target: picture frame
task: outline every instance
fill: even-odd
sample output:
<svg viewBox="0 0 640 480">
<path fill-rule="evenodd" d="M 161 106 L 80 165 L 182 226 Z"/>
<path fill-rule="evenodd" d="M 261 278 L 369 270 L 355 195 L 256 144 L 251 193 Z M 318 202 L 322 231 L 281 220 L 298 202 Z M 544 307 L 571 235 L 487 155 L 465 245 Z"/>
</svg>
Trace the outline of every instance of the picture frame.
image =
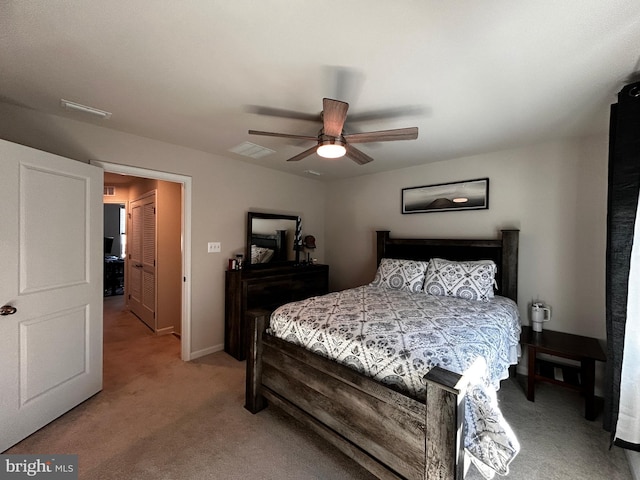
<svg viewBox="0 0 640 480">
<path fill-rule="evenodd" d="M 413 187 L 402 188 L 402 214 L 442 212 L 447 211 L 480 210 L 489 208 L 489 177 L 469 180 Z"/>
</svg>

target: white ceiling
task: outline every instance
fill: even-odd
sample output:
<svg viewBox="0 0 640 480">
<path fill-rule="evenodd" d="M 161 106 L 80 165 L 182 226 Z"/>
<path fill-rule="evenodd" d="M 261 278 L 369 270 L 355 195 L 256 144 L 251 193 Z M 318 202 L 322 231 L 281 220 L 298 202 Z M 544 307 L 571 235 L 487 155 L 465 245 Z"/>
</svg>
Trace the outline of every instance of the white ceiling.
<svg viewBox="0 0 640 480">
<path fill-rule="evenodd" d="M 640 68 L 640 2 L 636 0 L 482 0 L 394 0 L 297 0 L 109 0 L 0 0 L 0 101 L 193 148 L 302 175 L 309 169 L 321 172 L 326 180 L 394 169 L 565 137 L 607 132 L 609 105 L 616 101 L 616 94 Z M 404 115 L 349 126 L 360 131 L 418 126 L 418 140 L 359 145 L 376 161 L 361 167 L 348 159 L 328 160 L 313 155 L 297 163 L 285 160 L 313 145 L 284 139 L 247 135 L 250 129 L 316 136 L 321 123 L 252 114 L 250 106 L 270 107 L 319 114 L 324 96 L 349 101 L 351 114 L 402 107 Z M 61 98 L 113 112 L 109 120 L 101 120 L 60 108 Z M 254 161 L 228 151 L 246 140 L 270 148 L 276 152 Z"/>
</svg>

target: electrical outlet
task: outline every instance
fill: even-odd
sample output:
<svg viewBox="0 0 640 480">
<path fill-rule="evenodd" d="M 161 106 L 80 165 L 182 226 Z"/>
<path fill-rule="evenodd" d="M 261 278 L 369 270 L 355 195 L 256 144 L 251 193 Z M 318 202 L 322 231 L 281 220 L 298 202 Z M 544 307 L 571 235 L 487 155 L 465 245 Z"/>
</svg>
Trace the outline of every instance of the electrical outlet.
<svg viewBox="0 0 640 480">
<path fill-rule="evenodd" d="M 217 253 L 221 252 L 221 243 L 219 242 L 208 242 L 208 253 Z"/>
</svg>

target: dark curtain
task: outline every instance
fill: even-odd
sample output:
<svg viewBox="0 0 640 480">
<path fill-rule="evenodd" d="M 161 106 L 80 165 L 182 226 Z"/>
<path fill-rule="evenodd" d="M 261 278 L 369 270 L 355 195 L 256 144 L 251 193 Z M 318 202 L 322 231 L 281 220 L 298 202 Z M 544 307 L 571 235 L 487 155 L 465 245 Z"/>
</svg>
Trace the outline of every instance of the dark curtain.
<svg viewBox="0 0 640 480">
<path fill-rule="evenodd" d="M 618 103 L 611 106 L 609 161 L 607 233 L 606 270 L 606 301 L 607 357 L 605 385 L 605 395 L 604 428 L 612 432 L 613 440 L 619 411 L 621 372 L 624 346 L 629 270 L 640 184 L 640 81 L 624 87 L 618 95 Z"/>
</svg>

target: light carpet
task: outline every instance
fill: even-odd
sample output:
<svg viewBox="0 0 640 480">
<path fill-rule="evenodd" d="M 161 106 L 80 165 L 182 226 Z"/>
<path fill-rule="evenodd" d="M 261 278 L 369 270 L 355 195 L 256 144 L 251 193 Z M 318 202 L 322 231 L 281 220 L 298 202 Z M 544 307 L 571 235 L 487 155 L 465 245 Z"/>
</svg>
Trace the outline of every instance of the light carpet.
<svg viewBox="0 0 640 480">
<path fill-rule="evenodd" d="M 78 454 L 80 479 L 345 479 L 371 479 L 370 474 L 284 413 L 272 406 L 254 416 L 244 409 L 244 364 L 221 352 L 189 362 L 180 361 L 180 341 L 172 335 L 156 336 L 138 319 L 122 309 L 122 297 L 107 297 L 105 301 L 104 366 L 104 390 L 5 452 L 15 454 Z M 508 478 L 527 480 L 591 479 L 632 480 L 624 452 L 616 447 L 609 449 L 609 435 L 601 428 L 601 418 L 591 423 L 583 418 L 583 402 L 578 393 L 555 386 L 542 384 L 536 388 L 536 403 L 527 401 L 519 381 L 511 378 L 503 383 L 499 396 L 504 414 L 519 438 L 523 449 L 512 464 Z M 472 468 L 467 476 L 468 480 L 483 478 Z"/>
</svg>

